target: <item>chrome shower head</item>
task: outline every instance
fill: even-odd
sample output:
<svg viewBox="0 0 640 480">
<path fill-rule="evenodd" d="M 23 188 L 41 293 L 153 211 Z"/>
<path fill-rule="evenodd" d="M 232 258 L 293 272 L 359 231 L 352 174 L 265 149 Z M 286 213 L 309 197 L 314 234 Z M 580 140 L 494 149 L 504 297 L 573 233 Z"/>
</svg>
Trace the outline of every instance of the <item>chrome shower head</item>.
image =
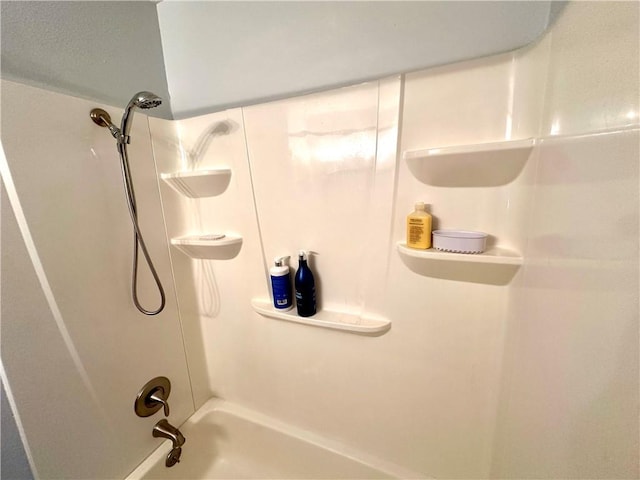
<svg viewBox="0 0 640 480">
<path fill-rule="evenodd" d="M 143 109 L 147 109 L 154 108 L 162 104 L 162 99 L 156 95 L 150 92 L 143 91 L 139 92 L 131 99 L 130 104 L 139 108 Z"/>
<path fill-rule="evenodd" d="M 135 94 L 129 102 L 123 115 L 120 129 L 124 143 L 129 143 L 129 132 L 131 123 L 130 119 L 134 108 L 147 109 L 155 108 L 162 103 L 162 99 L 158 96 L 150 92 L 142 91 Z"/>
<path fill-rule="evenodd" d="M 128 144 L 132 113 L 134 108 L 147 109 L 154 108 L 162 104 L 162 99 L 153 93 L 145 91 L 141 91 L 134 95 L 126 106 L 121 122 L 121 126 L 119 130 L 112 122 L 108 113 L 101 109 L 93 109 L 90 114 L 93 121 L 99 126 L 108 127 L 112 135 L 117 140 L 119 144 Z"/>
</svg>

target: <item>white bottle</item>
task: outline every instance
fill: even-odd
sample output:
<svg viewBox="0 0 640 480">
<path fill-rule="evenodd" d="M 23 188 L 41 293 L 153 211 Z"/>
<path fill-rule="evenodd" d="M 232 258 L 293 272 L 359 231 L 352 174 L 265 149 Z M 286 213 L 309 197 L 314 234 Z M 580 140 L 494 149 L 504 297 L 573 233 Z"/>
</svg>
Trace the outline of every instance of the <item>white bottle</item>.
<svg viewBox="0 0 640 480">
<path fill-rule="evenodd" d="M 274 307 L 278 310 L 284 311 L 289 310 L 293 307 L 291 288 L 290 270 L 289 266 L 284 263 L 288 256 L 276 257 L 274 260 L 274 266 L 269 269 L 270 274 L 273 296 Z"/>
</svg>

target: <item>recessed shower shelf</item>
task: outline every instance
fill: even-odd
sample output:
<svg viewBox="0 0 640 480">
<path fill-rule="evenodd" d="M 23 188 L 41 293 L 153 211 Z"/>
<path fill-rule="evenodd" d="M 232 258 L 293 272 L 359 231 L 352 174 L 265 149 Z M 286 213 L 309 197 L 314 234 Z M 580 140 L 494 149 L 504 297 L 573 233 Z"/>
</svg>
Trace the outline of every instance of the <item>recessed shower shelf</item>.
<svg viewBox="0 0 640 480">
<path fill-rule="evenodd" d="M 200 170 L 161 174 L 161 178 L 176 191 L 190 198 L 198 198 L 215 196 L 224 192 L 229 184 L 231 175 L 231 169 L 227 168 L 214 168 L 216 169 Z"/>
<path fill-rule="evenodd" d="M 521 172 L 537 142 L 535 138 L 528 139 L 424 149 L 404 152 L 403 157 L 414 176 L 424 183 L 438 186 L 451 187 L 495 186 L 506 185 L 515 179 Z"/>
<path fill-rule="evenodd" d="M 224 260 L 233 258 L 239 253 L 243 240 L 241 236 L 231 235 L 210 234 L 208 235 L 198 235 L 175 238 L 171 239 L 171 244 L 190 257 L 198 259 L 211 259 Z"/>
<path fill-rule="evenodd" d="M 365 335 L 369 335 L 373 336 L 380 335 L 389 330 L 391 326 L 391 322 L 383 318 L 366 315 L 362 315 L 326 310 L 321 310 L 311 317 L 301 317 L 297 315 L 295 308 L 285 312 L 275 310 L 269 299 L 254 299 L 250 302 L 254 310 L 261 315 L 270 318 L 325 328 L 350 332 Z"/>
<path fill-rule="evenodd" d="M 432 248 L 423 250 L 407 247 L 405 242 L 399 242 L 397 245 L 399 252 L 403 255 L 426 260 L 437 260 L 457 262 L 520 266 L 523 262 L 523 257 L 517 252 L 507 249 L 496 247 L 491 248 L 484 252 L 479 254 L 467 254 L 447 252 L 440 251 Z"/>
</svg>

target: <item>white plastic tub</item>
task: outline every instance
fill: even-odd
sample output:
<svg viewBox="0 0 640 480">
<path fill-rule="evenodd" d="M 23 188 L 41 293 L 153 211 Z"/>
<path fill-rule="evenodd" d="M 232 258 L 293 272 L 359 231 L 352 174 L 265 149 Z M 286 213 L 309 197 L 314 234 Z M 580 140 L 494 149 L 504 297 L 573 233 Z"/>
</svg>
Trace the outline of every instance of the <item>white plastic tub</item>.
<svg viewBox="0 0 640 480">
<path fill-rule="evenodd" d="M 370 479 L 393 478 L 421 478 L 422 476 L 341 445 L 329 441 L 312 433 L 290 426 L 254 411 L 221 400 L 213 399 L 208 402 L 179 428 L 186 438 L 180 463 L 167 469 L 165 459 L 171 445 L 169 441 L 164 441 L 126 480 L 159 479 Z"/>
<path fill-rule="evenodd" d="M 435 230 L 433 233 L 433 247 L 438 250 L 447 252 L 473 254 L 483 253 L 486 248 L 486 240 L 488 235 L 482 232 L 459 230 Z"/>
</svg>

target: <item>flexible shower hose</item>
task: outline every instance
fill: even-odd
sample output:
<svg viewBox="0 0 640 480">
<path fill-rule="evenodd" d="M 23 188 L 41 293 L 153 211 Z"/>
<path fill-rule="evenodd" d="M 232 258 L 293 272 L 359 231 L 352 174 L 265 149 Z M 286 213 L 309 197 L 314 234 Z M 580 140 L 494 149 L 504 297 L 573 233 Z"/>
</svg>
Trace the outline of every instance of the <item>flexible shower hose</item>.
<svg viewBox="0 0 640 480">
<path fill-rule="evenodd" d="M 130 171 L 126 146 L 125 142 L 118 142 L 118 151 L 120 156 L 122 173 L 125 191 L 127 198 L 127 203 L 133 226 L 134 232 L 133 264 L 132 271 L 132 293 L 133 301 L 137 309 L 142 313 L 146 315 L 155 315 L 159 313 L 164 309 L 165 303 L 165 293 L 159 277 L 149 254 L 138 223 L 137 208 L 136 200 Z M 138 250 L 141 249 L 147 264 L 157 286 L 161 299 L 160 306 L 155 310 L 146 310 L 139 302 L 137 290 L 138 266 Z"/>
</svg>

